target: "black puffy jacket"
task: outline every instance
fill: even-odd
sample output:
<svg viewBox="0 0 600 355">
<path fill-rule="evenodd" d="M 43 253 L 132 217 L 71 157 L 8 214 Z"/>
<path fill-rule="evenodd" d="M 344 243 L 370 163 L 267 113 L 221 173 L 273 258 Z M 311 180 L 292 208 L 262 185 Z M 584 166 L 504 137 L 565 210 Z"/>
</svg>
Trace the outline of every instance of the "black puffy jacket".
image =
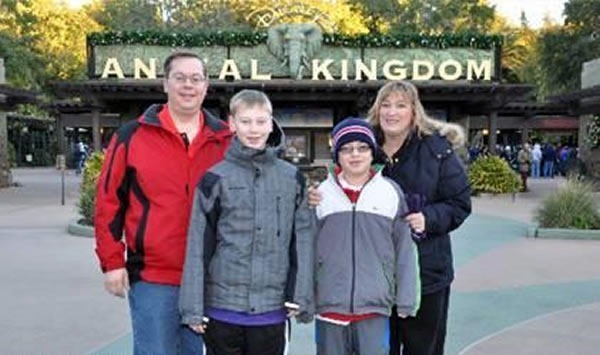
<svg viewBox="0 0 600 355">
<path fill-rule="evenodd" d="M 454 278 L 453 261 L 450 237 L 449 233 L 459 227 L 471 212 L 470 188 L 463 164 L 455 153 L 449 141 L 444 137 L 436 134 L 419 137 L 416 133 L 412 133 L 402 147 L 394 155 L 391 160 L 381 153 L 378 158 L 379 162 L 385 164 L 383 174 L 391 178 L 400 185 L 408 198 L 418 196 L 421 201 L 424 197 L 425 203 L 422 210 L 425 217 L 426 227 L 425 237 L 418 242 L 422 290 L 423 294 L 433 293 L 449 285 Z"/>
</svg>

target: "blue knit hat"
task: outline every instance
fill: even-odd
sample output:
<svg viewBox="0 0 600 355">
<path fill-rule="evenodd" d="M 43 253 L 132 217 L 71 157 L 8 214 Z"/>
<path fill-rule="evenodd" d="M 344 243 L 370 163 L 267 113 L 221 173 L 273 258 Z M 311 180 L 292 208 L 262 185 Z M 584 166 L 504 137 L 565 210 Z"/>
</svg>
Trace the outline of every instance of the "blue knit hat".
<svg viewBox="0 0 600 355">
<path fill-rule="evenodd" d="M 358 118 L 349 117 L 339 122 L 333 129 L 332 136 L 333 159 L 336 164 L 338 161 L 338 153 L 340 148 L 347 143 L 354 141 L 359 141 L 369 144 L 374 156 L 377 149 L 377 143 L 371 125 L 366 120 Z"/>
</svg>

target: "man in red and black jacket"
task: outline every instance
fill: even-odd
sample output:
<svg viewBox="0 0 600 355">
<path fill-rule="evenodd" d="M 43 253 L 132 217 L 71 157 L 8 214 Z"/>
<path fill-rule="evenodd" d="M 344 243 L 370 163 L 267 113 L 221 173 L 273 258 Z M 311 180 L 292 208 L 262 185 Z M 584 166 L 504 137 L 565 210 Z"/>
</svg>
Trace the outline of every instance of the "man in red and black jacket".
<svg viewBox="0 0 600 355">
<path fill-rule="evenodd" d="M 207 170 L 222 159 L 231 139 L 232 134 L 227 124 L 201 109 L 208 86 L 206 66 L 196 54 L 185 52 L 175 52 L 166 59 L 164 65 L 164 89 L 168 98 L 167 105 L 151 105 L 138 120 L 127 123 L 112 137 L 98 183 L 95 216 L 96 250 L 105 279 L 105 287 L 111 294 L 122 297 L 128 293 L 134 340 L 134 354 L 155 353 L 159 354 L 202 353 L 202 339 L 190 329 L 181 325 L 178 309 L 178 297 L 186 246 L 186 238 L 195 186 Z"/>
</svg>

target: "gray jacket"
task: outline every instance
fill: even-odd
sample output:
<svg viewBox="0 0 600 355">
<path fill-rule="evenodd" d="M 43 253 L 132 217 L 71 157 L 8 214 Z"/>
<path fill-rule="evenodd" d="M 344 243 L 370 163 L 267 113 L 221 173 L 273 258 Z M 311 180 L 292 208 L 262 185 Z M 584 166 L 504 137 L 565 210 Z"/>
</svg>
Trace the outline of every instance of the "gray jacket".
<svg viewBox="0 0 600 355">
<path fill-rule="evenodd" d="M 314 308 L 312 294 L 314 254 L 313 256 L 314 217 L 307 204 L 304 177 L 296 167 L 278 158 L 278 154 L 282 149 L 283 134 L 278 126 L 274 124 L 274 132 L 270 136 L 267 148 L 260 151 L 242 146 L 238 139 L 234 138 L 226 154 L 225 160 L 211 168 L 203 178 L 196 189 L 188 237 L 182 284 L 180 291 L 180 309 L 183 324 L 200 324 L 206 307 L 211 307 L 256 314 L 284 308 L 284 302 L 293 302 L 299 305 L 301 312 L 312 314 Z"/>
<path fill-rule="evenodd" d="M 420 284 L 417 248 L 412 239 L 404 216 L 408 211 L 402 191 L 393 181 L 382 176 L 379 172 L 364 186 L 356 203 L 352 203 L 346 195 L 331 172 L 319 188 L 323 197 L 320 205 L 316 207 L 319 229 L 316 241 L 316 313 L 331 312 L 345 314 L 357 314 L 376 313 L 389 316 L 393 305 L 397 306 L 398 313 L 415 316 L 420 304 Z"/>
</svg>

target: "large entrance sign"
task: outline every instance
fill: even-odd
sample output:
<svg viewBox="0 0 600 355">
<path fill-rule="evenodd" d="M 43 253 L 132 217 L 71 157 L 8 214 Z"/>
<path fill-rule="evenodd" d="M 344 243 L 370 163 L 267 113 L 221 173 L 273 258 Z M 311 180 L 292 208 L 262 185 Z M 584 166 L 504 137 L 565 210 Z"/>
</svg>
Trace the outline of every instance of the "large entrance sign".
<svg viewBox="0 0 600 355">
<path fill-rule="evenodd" d="M 347 47 L 344 42 L 332 44 L 315 24 L 281 24 L 271 27 L 259 40 L 247 45 L 220 43 L 213 41 L 210 45 L 185 47 L 185 49 L 199 54 L 207 62 L 209 74 L 213 79 L 232 81 L 245 79 L 266 81 L 276 79 L 327 81 L 362 81 L 407 79 L 412 80 L 445 80 L 494 81 L 499 77 L 497 48 L 482 49 L 471 46 L 441 48 L 401 48 L 389 46 L 356 45 L 356 41 Z M 162 76 L 162 61 L 175 49 L 168 46 L 141 44 L 96 44 L 90 46 L 89 73 L 91 78 L 109 79 L 114 78 L 155 79 Z"/>
</svg>

